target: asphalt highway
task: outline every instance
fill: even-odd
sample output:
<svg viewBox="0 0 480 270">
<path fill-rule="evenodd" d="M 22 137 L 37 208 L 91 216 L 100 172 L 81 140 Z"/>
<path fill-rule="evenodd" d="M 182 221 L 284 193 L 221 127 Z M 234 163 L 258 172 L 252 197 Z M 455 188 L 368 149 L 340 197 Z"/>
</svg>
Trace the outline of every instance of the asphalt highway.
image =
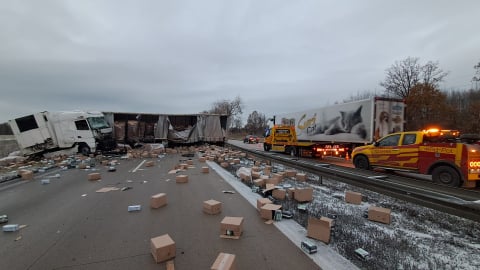
<svg viewBox="0 0 480 270">
<path fill-rule="evenodd" d="M 50 171 L 50 175 L 60 174 L 59 178 L 37 175 L 34 180 L 11 183 L 0 187 L 0 215 L 8 214 L 10 224 L 27 225 L 17 232 L 2 232 L 0 236 L 1 269 L 166 269 L 165 262 L 156 265 L 150 252 L 150 238 L 168 233 L 176 244 L 175 269 L 209 269 L 220 251 L 236 255 L 237 269 L 320 269 L 317 265 L 274 226 L 265 224 L 254 207 L 238 194 L 223 193 L 222 190 L 232 190 L 231 186 L 212 170 L 207 174 L 201 173 L 201 167 L 207 165 L 192 157 L 195 167 L 176 174 L 168 174 L 176 165 L 187 159 L 178 154 L 169 154 L 159 159 L 146 159 L 155 161 L 155 167 L 146 167 L 143 159 L 121 160 L 115 172 L 108 172 L 107 167 L 97 165 L 95 169 L 103 175 L 100 181 L 88 181 L 87 176 L 91 171 L 76 169 Z M 220 223 L 224 216 L 244 216 L 244 231 L 239 240 L 220 238 Z M 207 215 L 202 212 L 202 202 L 211 199 L 222 202 L 222 213 L 218 215 Z M 150 196 L 162 192 L 167 194 L 167 206 L 157 209 L 150 209 Z M 190 182 L 183 184 L 177 184 L 174 177 L 178 174 L 187 174 Z M 103 187 L 132 188 L 124 191 L 118 190 L 101 193 L 95 192 Z M 127 212 L 128 205 L 142 204 L 141 212 Z M 50 184 L 41 185 L 41 179 L 50 179 Z"/>
</svg>

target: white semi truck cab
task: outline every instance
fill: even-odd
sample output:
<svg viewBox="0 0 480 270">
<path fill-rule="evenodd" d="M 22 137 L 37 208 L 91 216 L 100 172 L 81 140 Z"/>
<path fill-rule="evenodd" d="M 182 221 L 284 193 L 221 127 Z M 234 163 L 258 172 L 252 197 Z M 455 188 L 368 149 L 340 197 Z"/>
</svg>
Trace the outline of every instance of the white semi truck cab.
<svg viewBox="0 0 480 270">
<path fill-rule="evenodd" d="M 112 135 L 112 129 L 108 124 L 104 115 L 100 112 L 74 111 L 66 111 L 50 112 L 46 111 L 10 120 L 9 123 L 23 155 L 28 156 L 61 150 L 76 148 L 78 152 L 87 155 L 100 150 L 112 150 L 116 145 Z"/>
</svg>

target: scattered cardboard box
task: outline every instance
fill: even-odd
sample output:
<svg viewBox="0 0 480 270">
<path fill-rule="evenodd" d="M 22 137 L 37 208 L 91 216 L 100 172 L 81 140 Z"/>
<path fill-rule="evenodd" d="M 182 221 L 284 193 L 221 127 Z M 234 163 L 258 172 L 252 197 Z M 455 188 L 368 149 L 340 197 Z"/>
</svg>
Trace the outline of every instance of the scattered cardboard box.
<svg viewBox="0 0 480 270">
<path fill-rule="evenodd" d="M 260 172 L 256 171 L 253 171 L 253 169 L 251 175 L 253 179 L 259 179 L 261 175 Z"/>
<path fill-rule="evenodd" d="M 256 179 L 253 181 L 255 186 L 262 187 L 264 186 L 265 182 L 263 179 Z"/>
<path fill-rule="evenodd" d="M 234 254 L 230 254 L 221 252 L 219 254 L 211 267 L 211 270 L 236 270 L 236 264 L 235 260 L 236 256 Z"/>
<path fill-rule="evenodd" d="M 260 211 L 261 207 L 262 207 L 266 204 L 270 204 L 273 202 L 267 198 L 260 198 L 258 199 L 257 200 L 257 210 Z"/>
<path fill-rule="evenodd" d="M 151 252 L 156 263 L 164 262 L 173 258 L 176 256 L 176 247 L 175 243 L 172 239 L 168 234 L 167 234 L 153 238 L 151 238 Z"/>
<path fill-rule="evenodd" d="M 313 217 L 309 217 L 308 221 L 307 232 L 307 236 L 321 241 L 327 244 L 330 242 L 331 232 L 331 227 L 333 223 L 333 219 L 328 218 L 326 217 L 322 217 L 319 219 Z"/>
<path fill-rule="evenodd" d="M 391 209 L 385 208 L 380 207 L 370 206 L 368 210 L 368 219 L 374 221 L 380 222 L 386 224 L 390 224 L 391 222 Z"/>
<path fill-rule="evenodd" d="M 116 187 L 105 187 L 103 188 L 102 188 L 98 190 L 95 191 L 98 193 L 103 193 L 111 191 L 116 191 L 120 189 Z"/>
<path fill-rule="evenodd" d="M 239 238 L 243 231 L 243 222 L 244 218 L 242 217 L 233 217 L 227 216 L 221 221 L 220 229 L 221 235 L 219 236 L 226 238 L 231 237 L 233 237 L 231 236 Z M 228 236 L 226 237 L 223 236 Z"/>
<path fill-rule="evenodd" d="M 296 177 L 294 176 L 298 173 L 294 170 L 286 170 L 285 172 L 285 176 L 288 177 Z"/>
<path fill-rule="evenodd" d="M 150 204 L 151 208 L 152 208 L 156 209 L 164 206 L 167 205 L 167 195 L 164 193 L 159 193 L 152 196 L 151 197 Z"/>
<path fill-rule="evenodd" d="M 167 260 L 166 266 L 166 270 L 174 270 L 174 262 L 173 260 L 169 260 L 168 262 Z"/>
<path fill-rule="evenodd" d="M 297 173 L 296 176 L 295 175 L 297 181 L 304 182 L 306 181 L 306 177 L 307 178 L 305 173 Z"/>
<path fill-rule="evenodd" d="M 281 209 L 282 206 L 280 205 L 273 204 L 269 203 L 264 205 L 260 208 L 260 214 L 261 218 L 268 220 L 273 219 L 274 213 L 277 210 Z"/>
<path fill-rule="evenodd" d="M 88 175 L 88 179 L 89 181 L 93 181 L 100 180 L 101 178 L 101 174 L 99 173 L 91 173 L 89 174 Z"/>
<path fill-rule="evenodd" d="M 209 173 L 209 167 L 205 166 L 201 168 L 202 173 Z"/>
<path fill-rule="evenodd" d="M 154 161 L 147 161 L 145 164 L 146 167 L 153 167 L 154 165 Z"/>
<path fill-rule="evenodd" d="M 210 200 L 204 201 L 203 204 L 203 212 L 213 215 L 221 213 L 222 207 L 222 206 L 221 202 L 211 199 Z"/>
<path fill-rule="evenodd" d="M 34 178 L 33 175 L 33 171 L 29 170 L 23 170 L 20 174 L 20 175 L 23 181 L 24 180 L 32 180 Z"/>
<path fill-rule="evenodd" d="M 200 156 L 198 160 L 200 160 L 198 161 L 203 163 L 204 161 L 205 163 L 207 158 L 203 156 L 201 158 Z"/>
<path fill-rule="evenodd" d="M 313 188 L 309 187 L 306 188 L 298 189 L 295 189 L 294 194 L 294 199 L 298 202 L 303 202 L 312 201 L 313 199 Z"/>
<path fill-rule="evenodd" d="M 350 191 L 346 191 L 345 194 L 345 201 L 348 203 L 356 204 L 358 205 L 362 203 L 362 194 L 357 192 Z"/>
<path fill-rule="evenodd" d="M 272 192 L 272 196 L 276 199 L 280 200 L 284 200 L 286 197 L 286 190 L 282 189 L 274 189 Z"/>
<path fill-rule="evenodd" d="M 188 183 L 188 175 L 177 175 L 176 178 L 176 183 Z"/>
</svg>

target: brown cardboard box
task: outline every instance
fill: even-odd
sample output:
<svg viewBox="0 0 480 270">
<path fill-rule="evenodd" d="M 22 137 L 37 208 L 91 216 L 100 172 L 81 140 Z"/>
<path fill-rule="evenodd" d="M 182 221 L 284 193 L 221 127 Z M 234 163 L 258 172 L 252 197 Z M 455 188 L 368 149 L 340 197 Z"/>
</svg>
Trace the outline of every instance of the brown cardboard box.
<svg viewBox="0 0 480 270">
<path fill-rule="evenodd" d="M 260 172 L 260 167 L 256 166 L 254 166 L 251 168 L 252 172 L 255 171 L 256 172 Z"/>
<path fill-rule="evenodd" d="M 201 163 L 206 162 L 206 157 L 202 156 L 203 157 L 199 157 L 199 162 L 203 162 Z"/>
<path fill-rule="evenodd" d="M 242 234 L 243 230 L 243 217 L 232 217 L 226 216 L 221 222 L 220 230 L 221 234 L 222 235 L 226 235 L 230 236 L 228 232 L 233 233 L 233 236 L 239 236 Z"/>
<path fill-rule="evenodd" d="M 99 173 L 92 173 L 88 174 L 88 180 L 93 181 L 102 179 L 101 178 L 101 174 Z"/>
<path fill-rule="evenodd" d="M 191 159 L 187 160 L 187 164 L 189 165 L 193 165 L 193 163 L 194 165 L 193 160 L 189 160 Z"/>
<path fill-rule="evenodd" d="M 299 202 L 313 201 L 313 188 L 309 187 L 307 187 L 309 188 L 295 189 L 294 199 Z"/>
<path fill-rule="evenodd" d="M 253 181 L 255 186 L 261 187 L 265 186 L 263 185 L 265 184 L 263 179 L 257 179 Z"/>
<path fill-rule="evenodd" d="M 109 162 L 108 160 L 102 160 L 101 163 L 103 166 L 107 166 Z"/>
<path fill-rule="evenodd" d="M 373 221 L 382 222 L 380 223 L 390 224 L 391 222 L 391 209 L 385 208 L 380 207 L 370 206 L 368 210 L 368 219 Z"/>
<path fill-rule="evenodd" d="M 283 206 L 269 203 L 264 205 L 260 208 L 260 216 L 264 219 L 269 220 L 273 219 L 274 213 L 275 210 L 279 210 Z"/>
<path fill-rule="evenodd" d="M 235 164 L 239 164 L 240 163 L 240 159 L 236 158 L 234 159 L 233 160 L 234 165 Z"/>
<path fill-rule="evenodd" d="M 188 168 L 188 164 L 186 163 L 181 163 L 180 165 L 180 169 L 185 170 L 189 169 Z"/>
<path fill-rule="evenodd" d="M 287 192 L 288 199 L 294 199 L 295 189 L 296 188 L 289 188 L 288 187 Z"/>
<path fill-rule="evenodd" d="M 269 184 L 277 185 L 281 182 L 280 181 L 277 177 L 273 178 L 270 178 L 266 179 L 266 183 Z"/>
<path fill-rule="evenodd" d="M 209 167 L 205 166 L 204 165 L 201 169 L 202 173 L 209 173 Z"/>
<path fill-rule="evenodd" d="M 152 196 L 151 197 L 150 204 L 151 208 L 152 208 L 156 209 L 161 207 L 167 205 L 167 197 L 165 193 L 159 193 Z"/>
<path fill-rule="evenodd" d="M 357 192 L 350 191 L 346 191 L 345 194 L 345 201 L 348 203 L 356 204 L 358 205 L 362 203 L 362 194 Z"/>
<path fill-rule="evenodd" d="M 261 175 L 260 176 L 260 172 L 256 171 L 252 171 L 252 173 L 251 174 L 253 179 L 259 179 Z"/>
<path fill-rule="evenodd" d="M 167 234 L 153 238 L 151 238 L 151 252 L 153 256 L 156 263 L 158 263 L 163 262 L 175 257 L 176 255 L 176 247 L 175 243 L 168 234 Z"/>
<path fill-rule="evenodd" d="M 87 164 L 82 162 L 82 164 L 81 162 L 78 166 L 79 169 L 86 169 L 87 168 Z"/>
<path fill-rule="evenodd" d="M 272 177 L 274 180 L 275 178 L 277 182 L 278 181 L 279 184 L 283 179 L 283 174 L 278 173 L 274 173 L 273 175 L 272 173 Z"/>
<path fill-rule="evenodd" d="M 176 178 L 176 183 L 188 183 L 188 175 L 177 175 Z"/>
<path fill-rule="evenodd" d="M 20 173 L 22 180 L 32 180 L 33 178 L 33 171 L 29 170 L 24 170 Z"/>
<path fill-rule="evenodd" d="M 271 201 L 267 198 L 260 198 L 258 199 L 257 200 L 257 210 L 261 211 L 260 210 L 262 206 L 263 207 L 266 204 L 270 204 L 273 202 Z"/>
<path fill-rule="evenodd" d="M 286 196 L 286 190 L 282 189 L 274 189 L 272 193 L 272 196 L 276 199 L 280 200 L 284 200 Z"/>
<path fill-rule="evenodd" d="M 221 202 L 211 199 L 210 200 L 204 201 L 203 204 L 203 212 L 208 213 L 206 214 L 211 214 L 213 215 L 218 214 L 221 212 L 222 206 Z"/>
<path fill-rule="evenodd" d="M 153 167 L 154 165 L 154 161 L 147 161 L 145 164 L 146 167 Z"/>
<path fill-rule="evenodd" d="M 215 261 L 211 267 L 211 270 L 236 270 L 235 255 L 233 254 L 223 253 L 219 253 Z"/>
<path fill-rule="evenodd" d="M 305 182 L 306 180 L 306 174 L 304 173 L 297 173 L 296 176 L 296 180 L 301 182 Z"/>
<path fill-rule="evenodd" d="M 295 177 L 296 173 L 296 171 L 294 170 L 286 170 L 285 172 L 285 176 L 288 177 Z"/>
<path fill-rule="evenodd" d="M 307 237 L 310 237 L 321 241 L 328 244 L 330 241 L 331 231 L 331 227 L 333 223 L 332 219 L 326 217 L 322 217 L 319 219 L 313 217 L 309 217 L 308 221 L 307 232 Z"/>
</svg>

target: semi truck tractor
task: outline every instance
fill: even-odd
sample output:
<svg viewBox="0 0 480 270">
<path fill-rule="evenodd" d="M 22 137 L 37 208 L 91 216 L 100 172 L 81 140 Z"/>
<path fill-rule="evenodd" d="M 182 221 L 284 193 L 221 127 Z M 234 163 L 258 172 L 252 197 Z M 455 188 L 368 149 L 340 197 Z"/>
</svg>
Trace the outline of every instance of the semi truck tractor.
<svg viewBox="0 0 480 270">
<path fill-rule="evenodd" d="M 265 132 L 264 151 L 272 151 L 283 152 L 293 155 L 319 157 L 328 156 L 349 157 L 354 147 L 371 143 L 377 139 L 393 132 L 402 132 L 404 127 L 405 104 L 404 100 L 379 97 L 375 97 L 367 99 L 291 113 L 280 114 L 273 116 L 273 126 Z"/>
<path fill-rule="evenodd" d="M 74 149 L 79 153 L 86 155 L 99 151 L 106 151 L 114 149 L 116 144 L 112 136 L 112 129 L 108 124 L 104 116 L 101 112 L 74 111 L 61 111 L 53 112 L 45 111 L 9 120 L 8 122 L 20 148 L 21 153 L 25 156 L 41 155 L 45 153 L 68 149 Z"/>
</svg>

